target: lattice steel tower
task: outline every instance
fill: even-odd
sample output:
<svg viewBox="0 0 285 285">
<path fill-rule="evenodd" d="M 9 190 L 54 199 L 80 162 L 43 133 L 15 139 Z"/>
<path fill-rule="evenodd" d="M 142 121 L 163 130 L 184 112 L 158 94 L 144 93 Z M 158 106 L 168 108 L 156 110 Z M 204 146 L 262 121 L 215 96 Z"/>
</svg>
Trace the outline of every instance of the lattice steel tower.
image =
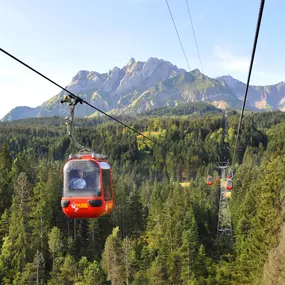
<svg viewBox="0 0 285 285">
<path fill-rule="evenodd" d="M 227 191 L 226 186 L 226 174 L 227 170 L 229 167 L 229 161 L 225 161 L 227 162 L 221 162 L 217 163 L 217 167 L 221 170 L 220 191 L 219 200 L 219 208 L 218 217 L 217 234 L 218 238 L 225 234 L 228 235 L 232 236 L 232 222 L 231 215 L 229 207 L 229 203 L 228 203 L 231 192 Z M 224 122 L 224 136 L 226 139 L 228 132 L 227 112 L 225 113 Z"/>
</svg>

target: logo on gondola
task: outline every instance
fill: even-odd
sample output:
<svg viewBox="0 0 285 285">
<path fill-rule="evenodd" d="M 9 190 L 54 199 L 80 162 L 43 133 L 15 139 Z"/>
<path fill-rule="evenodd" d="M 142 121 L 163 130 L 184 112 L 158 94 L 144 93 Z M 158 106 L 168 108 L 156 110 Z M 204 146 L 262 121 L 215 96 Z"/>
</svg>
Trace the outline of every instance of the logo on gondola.
<svg viewBox="0 0 285 285">
<path fill-rule="evenodd" d="M 72 203 L 71 206 L 74 210 L 76 212 L 77 212 L 79 208 L 78 209 L 75 203 Z"/>
</svg>

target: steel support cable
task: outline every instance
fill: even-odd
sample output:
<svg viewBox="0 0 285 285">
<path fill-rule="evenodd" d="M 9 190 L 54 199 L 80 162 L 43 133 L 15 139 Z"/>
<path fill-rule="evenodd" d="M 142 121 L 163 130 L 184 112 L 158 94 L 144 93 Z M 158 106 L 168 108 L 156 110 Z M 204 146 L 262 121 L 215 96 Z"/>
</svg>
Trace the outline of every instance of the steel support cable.
<svg viewBox="0 0 285 285">
<path fill-rule="evenodd" d="M 178 39 L 183 53 L 189 70 L 189 73 L 191 73 L 191 71 L 188 59 L 183 45 L 177 28 L 173 15 L 171 11 L 171 9 L 169 5 L 168 0 L 165 0 L 166 4 L 168 8 L 169 13 L 171 17 L 173 25 L 175 29 L 177 36 Z M 193 79 L 193 81 L 194 87 L 197 93 L 199 93 L 198 88 L 197 90 L 197 86 L 195 82 L 195 79 Z M 204 99 L 204 97 L 202 97 L 202 102 Z"/>
<path fill-rule="evenodd" d="M 169 5 L 168 0 L 165 0 L 166 4 L 168 8 L 169 13 L 172 20 L 173 25 L 175 29 L 177 37 L 179 41 L 184 57 L 187 64 L 187 66 L 190 73 L 191 71 L 191 70 L 187 56 L 179 34 L 174 18 L 172 14 L 171 9 Z M 184 158 L 182 158 L 182 162 L 184 162 Z M 194 81 L 193 81 L 195 86 L 196 88 L 196 85 Z M 197 88 L 196 89 L 197 91 Z"/>
<path fill-rule="evenodd" d="M 127 128 L 141 136 L 146 139 L 152 142 L 156 145 L 173 154 L 181 158 L 181 159 L 185 159 L 179 154 L 177 154 L 173 152 L 170 148 L 166 147 L 140 132 L 135 129 L 112 116 L 108 114 L 102 110 L 89 103 L 65 88 L 55 82 L 35 69 L 30 66 L 14 56 L 6 51 L 0 47 L 0 51 L 7 55 L 13 59 L 26 67 L 39 75 L 58 87 L 68 93 L 71 98 L 75 99 L 80 103 L 84 103 L 99 112 L 103 114 L 112 120 L 113 120 Z"/>
<path fill-rule="evenodd" d="M 185 58 L 189 71 L 191 71 L 190 67 L 185 51 L 180 37 L 175 21 L 170 8 L 169 4 L 167 0 L 165 0 L 166 4 L 168 8 L 169 13 L 171 17 L 173 24 L 174 27 L 178 38 L 179 42 Z"/>
<path fill-rule="evenodd" d="M 200 54 L 197 41 L 195 32 L 194 27 L 192 20 L 190 9 L 188 1 L 189 0 L 185 0 L 187 7 L 189 18 L 191 25 L 194 39 L 197 51 L 198 57 L 200 62 L 202 74 L 203 72 L 204 74 L 203 67 Z"/>
<path fill-rule="evenodd" d="M 253 47 L 250 64 L 249 70 L 246 87 L 241 114 L 238 125 L 238 127 L 236 139 L 233 156 L 232 165 L 234 165 L 236 154 L 238 143 L 239 138 L 241 130 L 242 121 L 245 107 L 248 91 L 251 75 L 254 59 L 256 50 L 261 23 L 263 12 L 265 1 L 266 0 L 261 0 L 256 30 Z"/>
</svg>

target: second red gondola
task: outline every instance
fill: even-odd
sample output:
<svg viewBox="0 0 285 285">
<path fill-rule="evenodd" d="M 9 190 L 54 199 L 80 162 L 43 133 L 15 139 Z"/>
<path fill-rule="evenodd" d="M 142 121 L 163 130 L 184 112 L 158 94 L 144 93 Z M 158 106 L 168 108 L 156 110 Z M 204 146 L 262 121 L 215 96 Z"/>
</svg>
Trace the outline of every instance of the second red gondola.
<svg viewBox="0 0 285 285">
<path fill-rule="evenodd" d="M 229 191 L 230 190 L 233 188 L 233 181 L 230 179 L 226 181 L 226 187 Z"/>
<path fill-rule="evenodd" d="M 208 176 L 207 180 L 207 184 L 210 185 L 214 184 L 213 183 L 213 177 L 212 176 Z"/>
</svg>

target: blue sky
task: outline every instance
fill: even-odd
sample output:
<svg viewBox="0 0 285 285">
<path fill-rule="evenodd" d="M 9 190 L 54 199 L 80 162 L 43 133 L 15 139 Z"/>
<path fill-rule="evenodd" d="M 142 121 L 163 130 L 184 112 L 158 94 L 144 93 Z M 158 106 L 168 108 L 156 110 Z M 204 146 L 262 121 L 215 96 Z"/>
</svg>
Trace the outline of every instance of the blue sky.
<svg viewBox="0 0 285 285">
<path fill-rule="evenodd" d="M 100 72 L 106 72 L 116 66 L 123 67 L 132 56 L 137 60 L 144 61 L 151 57 L 156 57 L 167 60 L 182 68 L 187 67 L 168 12 L 165 0 L 60 0 L 39 1 L 35 0 L 0 0 L 0 47 L 6 50 L 65 87 L 79 70 L 94 70 Z M 246 81 L 260 1 L 258 0 L 241 0 L 237 1 L 217 0 L 188 0 L 196 33 L 205 74 L 212 77 L 228 74 L 242 81 Z M 262 24 L 251 83 L 257 85 L 273 84 L 285 80 L 285 60 L 284 37 L 285 17 L 284 19 L 285 0 L 266 0 Z M 35 107 L 59 92 L 59 89 L 1 53 L 0 58 L 0 96 L 5 99 L 0 104 L 0 118 L 14 107 L 24 105 Z M 188 16 L 185 0 L 168 0 L 178 27 L 189 61 L 191 69 L 200 68 L 199 62 Z"/>
</svg>

